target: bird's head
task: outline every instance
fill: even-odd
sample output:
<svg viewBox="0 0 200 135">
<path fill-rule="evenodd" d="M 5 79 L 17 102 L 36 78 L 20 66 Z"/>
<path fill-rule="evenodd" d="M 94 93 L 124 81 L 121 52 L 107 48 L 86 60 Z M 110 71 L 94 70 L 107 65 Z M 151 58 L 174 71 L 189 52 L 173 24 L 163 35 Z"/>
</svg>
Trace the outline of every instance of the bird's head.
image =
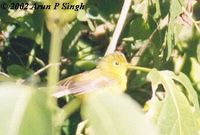
<svg viewBox="0 0 200 135">
<path fill-rule="evenodd" d="M 119 52 L 116 52 L 112 53 L 108 55 L 107 55 L 100 60 L 97 66 L 97 68 L 99 68 L 105 71 L 120 74 L 125 74 L 129 66 L 129 64 L 126 59 L 123 53 Z"/>
</svg>

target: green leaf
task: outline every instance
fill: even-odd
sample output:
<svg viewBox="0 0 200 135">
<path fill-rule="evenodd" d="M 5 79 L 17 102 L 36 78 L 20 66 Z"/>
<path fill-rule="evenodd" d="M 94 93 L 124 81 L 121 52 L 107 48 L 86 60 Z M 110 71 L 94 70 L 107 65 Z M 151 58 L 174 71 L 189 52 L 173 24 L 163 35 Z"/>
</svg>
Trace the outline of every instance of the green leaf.
<svg viewBox="0 0 200 135">
<path fill-rule="evenodd" d="M 57 28 L 62 28 L 67 24 L 73 21 L 77 16 L 78 11 L 85 9 L 85 5 L 87 2 L 87 0 L 69 0 L 67 4 L 65 0 L 60 0 L 60 3 L 64 3 L 64 5 L 62 4 L 55 9 L 51 8 L 50 10 L 46 10 L 46 14 L 47 20 L 46 22 L 48 30 L 52 33 Z M 50 0 L 45 0 L 43 4 L 47 4 L 52 6 L 56 3 Z M 79 5 L 79 8 L 68 8 L 72 5 Z M 55 23 L 55 20 L 59 20 L 57 21 Z"/>
<path fill-rule="evenodd" d="M 86 22 L 88 20 L 85 10 L 80 10 L 77 15 L 77 19 L 80 21 Z"/>
<path fill-rule="evenodd" d="M 152 0 L 149 5 L 149 11 L 152 15 L 154 19 L 159 19 L 161 15 L 160 2 L 156 0 Z"/>
<path fill-rule="evenodd" d="M 167 59 L 168 61 L 172 53 L 174 47 L 176 43 L 175 40 L 174 35 L 175 37 L 176 28 L 178 25 L 177 23 L 176 25 L 176 20 L 179 15 L 183 12 L 182 9 L 185 5 L 186 1 L 184 0 L 171 0 L 170 3 L 169 18 L 168 25 L 168 29 L 166 34 L 166 38 L 167 52 Z"/>
<path fill-rule="evenodd" d="M 199 15 L 200 11 L 200 2 L 196 2 L 193 6 L 193 16 L 197 22 L 198 21 L 200 20 L 200 13 Z"/>
<path fill-rule="evenodd" d="M 84 60 L 79 60 L 81 61 L 77 61 L 75 64 L 75 66 L 79 67 L 80 70 L 89 70 L 93 68 L 95 68 L 96 64 L 94 61 Z"/>
<path fill-rule="evenodd" d="M 80 36 L 80 32 L 78 32 L 82 29 L 81 28 L 80 22 L 75 22 L 67 34 L 63 40 L 62 52 L 64 56 L 66 56 L 70 54 L 73 50 L 75 47 L 76 43 L 77 43 Z M 66 51 L 67 50 L 69 51 Z M 74 52 L 73 53 L 74 55 Z"/>
<path fill-rule="evenodd" d="M 169 13 L 170 5 L 170 1 L 166 0 L 168 1 L 164 0 L 161 0 L 159 1 L 161 14 L 162 18 L 167 17 L 165 16 Z"/>
<path fill-rule="evenodd" d="M 20 135 L 52 135 L 53 127 L 51 119 L 51 112 L 49 107 L 47 103 L 47 91 L 41 90 L 40 90 L 33 93 L 29 103 L 24 114 L 21 124 L 20 129 Z"/>
<path fill-rule="evenodd" d="M 190 77 L 192 81 L 195 85 L 198 90 L 200 87 L 200 76 L 199 78 L 200 70 L 200 63 L 198 63 L 197 59 L 196 59 L 193 57 L 191 57 L 190 60 L 191 64 Z"/>
<path fill-rule="evenodd" d="M 148 17 L 148 10 L 149 8 L 148 1 L 145 1 L 139 2 L 133 1 L 135 2 L 133 6 L 132 7 L 135 13 L 140 14 L 142 15 L 144 20 L 147 21 Z"/>
<path fill-rule="evenodd" d="M 0 85 L 0 107 L 1 105 L 0 112 L 0 119 L 1 117 L 0 126 L 0 134 L 5 135 L 50 135 L 52 134 L 52 130 L 51 113 L 48 107 L 47 106 L 47 102 L 46 93 L 43 91 L 36 91 L 27 86 L 17 85 L 13 83 L 5 83 Z"/>
<path fill-rule="evenodd" d="M 127 96 L 123 95 L 114 95 L 110 93 L 102 92 L 87 98 L 88 99 L 84 105 L 82 109 L 83 114 L 84 118 L 88 120 L 93 131 L 95 135 L 147 135 L 145 134 L 151 135 L 155 135 L 157 134 L 151 123 L 145 119 L 145 115 L 142 113 L 141 109 L 136 102 L 135 102 Z"/>
<path fill-rule="evenodd" d="M 9 75 L 12 75 L 16 77 L 24 78 L 28 77 L 33 74 L 33 71 L 31 69 L 27 69 L 19 65 L 14 64 L 12 65 L 8 66 L 7 70 L 8 70 Z"/>
<path fill-rule="evenodd" d="M 200 42 L 197 47 L 197 59 L 200 64 Z"/>
<path fill-rule="evenodd" d="M 130 31 L 129 35 L 132 36 L 133 36 L 133 38 L 137 40 L 138 39 L 139 39 L 143 40 L 148 38 L 148 37 L 151 33 L 150 27 L 148 23 L 146 23 L 144 19 L 140 17 L 141 18 L 137 18 L 132 21 L 131 20 L 130 26 L 130 30 L 128 31 Z"/>
<path fill-rule="evenodd" d="M 110 1 L 106 0 L 98 0 L 94 1 L 88 1 L 88 6 L 92 8 L 96 8 L 98 9 L 98 13 L 103 15 L 107 15 L 107 16 L 114 13 L 119 13 L 121 9 L 123 1 L 119 0 L 108 0 Z"/>
<path fill-rule="evenodd" d="M 29 88 L 22 86 L 11 84 L 6 83 L 0 85 L 0 107 L 1 105 L 0 112 L 0 120 L 1 118 L 0 125 L 0 134 L 3 135 L 18 135 L 20 125 L 22 121 L 24 112 L 25 112 L 26 108 L 31 96 L 31 92 Z"/>
<path fill-rule="evenodd" d="M 154 122 L 158 127 L 160 129 L 160 133 L 163 135 L 190 135 L 188 134 L 194 135 L 198 133 L 200 128 L 199 121 L 200 116 L 199 105 L 197 97 L 197 95 L 189 80 L 184 74 L 180 73 L 179 75 L 175 75 L 173 72 L 167 71 L 160 71 L 160 72 L 154 69 L 148 75 L 148 79 L 151 81 L 152 85 L 153 95 L 151 99 L 146 103 L 149 107 L 147 114 Z M 164 91 L 158 91 L 158 89 L 157 89 L 159 85 L 163 85 Z"/>
<path fill-rule="evenodd" d="M 171 23 L 168 27 L 168 30 L 166 34 L 166 38 L 167 50 L 167 58 L 166 58 L 168 61 L 172 53 L 173 49 L 175 45 L 174 36 L 174 32 L 172 24 Z"/>
<path fill-rule="evenodd" d="M 177 15 L 178 17 L 182 11 L 183 13 L 182 8 L 185 4 L 187 2 L 184 0 L 171 0 L 170 3 L 170 12 L 169 10 L 170 16 L 170 20 L 172 20 L 176 19 Z"/>
</svg>

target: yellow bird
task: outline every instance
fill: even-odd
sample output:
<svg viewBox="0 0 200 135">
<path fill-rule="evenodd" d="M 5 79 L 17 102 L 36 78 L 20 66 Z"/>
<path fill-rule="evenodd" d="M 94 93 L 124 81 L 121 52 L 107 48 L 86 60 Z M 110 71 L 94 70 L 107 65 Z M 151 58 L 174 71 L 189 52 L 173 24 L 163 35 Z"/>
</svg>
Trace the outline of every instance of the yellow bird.
<svg viewBox="0 0 200 135">
<path fill-rule="evenodd" d="M 74 75 L 63 80 L 58 83 L 57 91 L 53 95 L 58 98 L 67 95 L 71 94 L 83 96 L 86 94 L 87 95 L 96 91 L 103 90 L 112 91 L 116 93 L 124 92 L 126 90 L 127 78 L 126 74 L 127 70 L 130 65 L 123 54 L 119 52 L 115 52 L 113 53 L 108 55 L 102 58 L 97 65 L 95 69 L 75 75 Z"/>
</svg>

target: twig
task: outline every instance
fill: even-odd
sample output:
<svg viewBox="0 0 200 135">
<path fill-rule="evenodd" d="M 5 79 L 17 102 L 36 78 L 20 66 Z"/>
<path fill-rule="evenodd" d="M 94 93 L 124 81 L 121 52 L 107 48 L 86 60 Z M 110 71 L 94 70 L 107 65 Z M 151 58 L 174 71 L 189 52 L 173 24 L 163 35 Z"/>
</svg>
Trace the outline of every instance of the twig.
<svg viewBox="0 0 200 135">
<path fill-rule="evenodd" d="M 10 76 L 5 73 L 1 72 L 0 71 L 0 75 L 2 75 L 8 78 L 10 78 Z"/>
<path fill-rule="evenodd" d="M 53 63 L 49 64 L 42 68 L 36 71 L 32 76 L 34 76 L 38 75 L 47 69 L 52 66 L 59 66 L 61 64 L 59 63 Z"/>
<path fill-rule="evenodd" d="M 128 14 L 129 9 L 131 5 L 131 1 L 133 0 L 125 0 L 122 8 L 118 22 L 112 38 L 110 43 L 106 51 L 105 55 L 112 53 L 116 48 L 117 43 L 120 35 L 122 31 L 124 24 Z"/>
<path fill-rule="evenodd" d="M 144 52 L 148 46 L 151 42 L 154 36 L 158 30 L 159 28 L 159 24 L 158 26 L 153 32 L 150 36 L 145 43 L 134 56 L 131 60 L 131 64 L 133 65 L 137 65 L 140 59 L 140 57 Z"/>
<path fill-rule="evenodd" d="M 183 6 L 182 8 L 183 12 L 185 13 L 192 22 L 196 28 L 199 33 L 200 33 L 200 29 L 197 23 L 196 22 L 188 12 Z"/>
</svg>

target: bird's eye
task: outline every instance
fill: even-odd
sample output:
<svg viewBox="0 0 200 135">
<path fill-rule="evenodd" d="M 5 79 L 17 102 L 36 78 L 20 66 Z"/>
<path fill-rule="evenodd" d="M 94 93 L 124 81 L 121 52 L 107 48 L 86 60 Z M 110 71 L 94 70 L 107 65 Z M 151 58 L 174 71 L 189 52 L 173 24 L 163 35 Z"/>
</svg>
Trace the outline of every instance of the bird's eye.
<svg viewBox="0 0 200 135">
<path fill-rule="evenodd" d="M 113 66 L 119 66 L 120 65 L 119 62 L 115 61 L 113 64 L 115 65 Z"/>
</svg>

